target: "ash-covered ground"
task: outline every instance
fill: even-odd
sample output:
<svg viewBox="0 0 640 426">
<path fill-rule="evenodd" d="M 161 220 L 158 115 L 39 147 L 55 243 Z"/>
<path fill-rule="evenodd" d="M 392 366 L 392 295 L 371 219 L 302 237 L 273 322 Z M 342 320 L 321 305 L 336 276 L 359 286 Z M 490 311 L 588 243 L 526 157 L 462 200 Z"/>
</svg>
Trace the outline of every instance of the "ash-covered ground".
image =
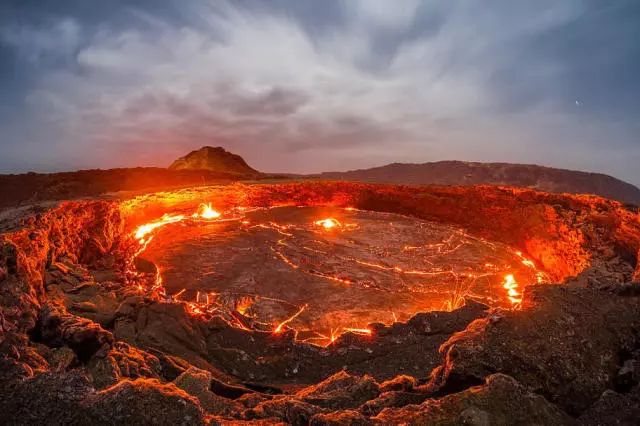
<svg viewBox="0 0 640 426">
<path fill-rule="evenodd" d="M 277 325 L 290 318 L 286 325 L 298 331 L 298 339 L 325 345 L 346 329 L 366 329 L 368 324 L 406 321 L 418 312 L 447 311 L 461 307 L 466 300 L 474 300 L 490 306 L 509 308 L 521 301 L 521 293 L 526 285 L 541 282 L 544 275 L 518 251 L 503 244 L 472 236 L 459 227 L 435 223 L 397 214 L 328 207 L 277 207 L 254 209 L 233 209 L 212 220 L 190 220 L 166 225 L 158 231 L 142 255 L 159 267 L 166 292 L 182 300 L 219 302 L 263 323 Z M 514 297 L 509 297 L 504 278 L 510 275 L 514 278 Z"/>
</svg>

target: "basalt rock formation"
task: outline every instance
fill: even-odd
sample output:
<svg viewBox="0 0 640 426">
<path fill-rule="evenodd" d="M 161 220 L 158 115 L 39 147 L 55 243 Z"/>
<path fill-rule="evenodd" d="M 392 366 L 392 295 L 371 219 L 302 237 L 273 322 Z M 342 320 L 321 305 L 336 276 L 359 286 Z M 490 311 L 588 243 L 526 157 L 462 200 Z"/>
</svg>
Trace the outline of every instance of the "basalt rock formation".
<svg viewBox="0 0 640 426">
<path fill-rule="evenodd" d="M 132 424 L 298 424 L 327 425 L 358 424 L 607 424 L 618 420 L 627 425 L 637 420 L 640 373 L 640 271 L 640 220 L 637 210 L 598 197 L 549 194 L 523 189 L 488 187 L 411 187 L 315 182 L 268 185 L 226 185 L 144 195 L 130 199 L 76 201 L 18 210 L 0 222 L 0 407 L 5 424 Z M 169 211 L 191 211 L 205 200 L 222 209 L 229 206 L 328 205 L 397 213 L 458 226 L 471 233 L 519 248 L 544 269 L 554 283 L 526 286 L 521 305 L 514 309 L 491 309 L 472 301 L 453 311 L 418 313 L 406 323 L 370 324 L 371 336 L 344 333 L 326 348 L 298 342 L 292 329 L 276 334 L 272 330 L 242 329 L 219 315 L 195 315 L 187 304 L 134 284 L 142 277 L 155 275 L 153 265 L 131 263 L 137 247 L 132 235 L 134 228 Z"/>
</svg>

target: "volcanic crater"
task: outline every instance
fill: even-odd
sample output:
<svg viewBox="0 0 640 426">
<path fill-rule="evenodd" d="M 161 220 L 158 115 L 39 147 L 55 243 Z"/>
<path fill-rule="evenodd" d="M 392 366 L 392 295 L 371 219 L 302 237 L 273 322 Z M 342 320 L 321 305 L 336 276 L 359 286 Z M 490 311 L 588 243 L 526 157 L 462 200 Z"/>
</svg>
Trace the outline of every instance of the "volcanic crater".
<svg viewBox="0 0 640 426">
<path fill-rule="evenodd" d="M 151 261 L 159 270 L 166 297 L 193 302 L 200 311 L 234 310 L 245 317 L 244 323 L 255 322 L 280 333 L 286 327 L 296 330 L 298 340 L 327 345 L 345 331 L 369 334 L 368 324 L 406 321 L 416 313 L 460 308 L 466 300 L 474 300 L 490 306 L 510 307 L 521 302 L 519 283 L 543 283 L 544 275 L 521 252 L 502 244 L 475 237 L 456 227 L 396 214 L 366 211 L 349 208 L 290 206 L 262 208 L 235 207 L 226 212 L 217 212 L 207 204 L 201 204 L 197 213 L 182 215 L 183 220 L 172 221 L 178 215 L 172 214 L 138 256 Z"/>
<path fill-rule="evenodd" d="M 11 391 L 0 407 L 25 417 L 46 415 L 55 420 L 126 422 L 149 421 L 148 410 L 174 423 L 282 422 L 297 424 L 457 424 L 470 417 L 506 423 L 570 424 L 607 415 L 609 409 L 635 416 L 640 370 L 640 323 L 639 278 L 640 222 L 637 209 L 593 196 L 553 194 L 506 187 L 420 187 L 332 182 L 308 182 L 200 187 L 138 196 L 67 202 L 4 213 L 0 273 L 2 378 Z"/>
</svg>

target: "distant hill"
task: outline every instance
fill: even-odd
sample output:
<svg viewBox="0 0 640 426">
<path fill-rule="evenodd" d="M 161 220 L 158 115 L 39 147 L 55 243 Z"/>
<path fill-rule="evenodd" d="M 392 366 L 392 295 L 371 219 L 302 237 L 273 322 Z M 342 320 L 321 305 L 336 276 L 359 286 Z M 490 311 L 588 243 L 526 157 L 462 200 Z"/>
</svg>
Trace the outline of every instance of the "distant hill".
<svg viewBox="0 0 640 426">
<path fill-rule="evenodd" d="M 526 187 L 551 192 L 585 193 L 598 195 L 627 203 L 640 205 L 640 190 L 633 185 L 604 174 L 561 169 L 532 165 L 501 163 L 485 163 L 454 161 L 440 161 L 420 164 L 393 163 L 385 166 L 342 172 L 327 172 L 312 176 L 317 178 L 382 183 L 411 184 L 468 185 L 484 184 Z"/>
<path fill-rule="evenodd" d="M 286 178 L 286 176 L 263 174 L 248 166 L 242 157 L 228 152 L 220 147 L 204 147 L 174 161 L 169 168 L 145 167 L 129 168 L 82 170 L 70 172 L 50 173 L 33 173 L 0 175 L 0 209 L 42 201 L 57 200 L 100 195 L 109 192 L 155 190 L 169 188 L 228 183 L 239 180 L 270 179 Z"/>
<path fill-rule="evenodd" d="M 261 173 L 248 165 L 243 158 L 222 148 L 206 146 L 174 161 L 169 168 L 156 168 L 152 167 L 99 170 L 85 170 L 57 173 L 30 173 L 15 175 L 0 175 L 0 209 L 47 200 L 56 200 L 97 195 L 117 191 L 137 191 L 225 183 L 242 180 L 289 179 L 305 179 L 314 178 L 382 183 L 413 184 L 464 185 L 488 184 L 527 187 L 544 191 L 594 194 L 632 204 L 640 205 L 640 191 L 637 187 L 607 175 L 529 165 L 501 163 L 479 163 L 456 161 L 446 161 L 418 164 L 405 164 L 395 163 L 380 167 L 342 172 L 328 172 L 314 175 L 270 174 Z"/>
<path fill-rule="evenodd" d="M 218 173 L 223 173 L 241 176 L 244 178 L 255 178 L 262 174 L 249 166 L 241 156 L 231 153 L 220 147 L 215 147 L 205 146 L 186 155 L 174 161 L 169 167 L 170 170 L 206 170 Z"/>
</svg>

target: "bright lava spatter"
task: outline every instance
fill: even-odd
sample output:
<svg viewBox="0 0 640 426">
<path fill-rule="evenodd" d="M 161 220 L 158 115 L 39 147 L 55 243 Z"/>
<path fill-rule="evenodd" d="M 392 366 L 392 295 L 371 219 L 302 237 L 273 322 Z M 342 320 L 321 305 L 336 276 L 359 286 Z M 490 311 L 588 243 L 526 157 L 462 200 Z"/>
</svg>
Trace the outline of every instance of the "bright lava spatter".
<svg viewBox="0 0 640 426">
<path fill-rule="evenodd" d="M 214 209 L 210 203 L 202 203 L 193 215 L 175 214 L 165 214 L 158 219 L 136 227 L 133 236 L 139 245 L 133 254 L 134 258 L 143 253 L 147 248 L 157 230 L 167 225 L 182 222 L 195 226 L 199 222 L 221 222 L 227 220 L 239 220 L 242 225 L 251 228 L 261 228 L 274 230 L 283 237 L 270 250 L 286 265 L 295 270 L 299 269 L 301 265 L 288 256 L 289 240 L 294 237 L 295 226 L 273 222 L 255 223 L 245 219 L 243 214 L 252 209 L 240 208 L 234 210 L 241 213 L 241 217 L 229 218 Z M 453 292 L 455 296 L 442 308 L 452 310 L 463 305 L 469 289 L 463 283 L 496 275 L 500 272 L 493 264 L 487 263 L 483 266 L 490 272 L 482 273 L 460 273 L 450 270 L 420 270 L 404 268 L 397 265 L 387 265 L 359 259 L 344 258 L 363 267 L 411 276 L 421 277 L 450 276 L 455 286 L 461 286 Z M 207 315 L 224 312 L 224 306 L 219 299 L 221 295 L 215 292 L 202 293 L 198 291 L 194 301 L 180 301 L 186 289 L 181 290 L 171 295 L 166 295 L 161 271 L 158 267 L 156 276 L 152 286 L 146 291 L 155 291 L 168 302 L 179 302 L 186 303 L 189 312 L 194 315 Z M 325 335 L 317 330 L 314 335 L 303 340 L 313 343 L 331 344 L 340 335 L 348 332 L 370 337 L 374 333 L 366 326 L 344 327 L 328 329 Z M 251 331 L 249 311 L 255 301 L 250 296 L 235 302 L 233 311 L 226 316 L 235 327 Z M 522 294 L 513 272 L 508 272 L 503 275 L 502 286 L 506 292 L 505 296 L 515 309 L 522 302 Z M 312 221 L 314 225 L 325 231 L 357 229 L 359 225 L 355 223 L 344 223 L 332 217 Z M 308 303 L 297 307 L 295 313 L 275 323 L 271 332 L 278 334 L 289 328 L 300 331 L 291 325 L 307 308 Z M 405 246 L 403 250 L 409 252 L 426 248 L 446 256 L 448 252 L 454 253 L 463 243 L 449 247 L 442 243 L 429 244 L 422 246 Z M 304 273 L 344 285 L 353 285 L 354 281 L 348 277 L 331 275 L 318 270 L 303 269 Z M 545 281 L 544 272 L 538 271 L 533 261 L 525 258 L 520 251 L 513 252 L 525 267 L 534 272 L 538 283 Z M 325 252 L 311 247 L 303 246 L 304 250 L 325 254 Z M 390 312 L 390 316 L 393 321 L 397 320 L 396 313 Z M 262 297 L 283 303 L 290 303 L 284 300 Z M 475 238 L 458 231 L 463 238 Z M 138 288 L 144 292 L 144 287 L 138 284 Z M 129 269 L 134 269 L 132 259 Z M 344 209 L 350 213 L 356 209 Z M 140 275 L 132 271 L 133 277 Z"/>
<path fill-rule="evenodd" d="M 342 226 L 340 222 L 337 220 L 333 218 L 327 218 L 325 219 L 319 220 L 314 222 L 315 224 L 316 225 L 321 226 L 325 229 L 331 229 L 333 228 Z"/>
<path fill-rule="evenodd" d="M 212 208 L 211 203 L 202 203 L 199 207 L 198 212 L 194 213 L 191 217 L 206 219 L 206 220 L 219 218 L 221 215 L 220 213 Z"/>
</svg>

